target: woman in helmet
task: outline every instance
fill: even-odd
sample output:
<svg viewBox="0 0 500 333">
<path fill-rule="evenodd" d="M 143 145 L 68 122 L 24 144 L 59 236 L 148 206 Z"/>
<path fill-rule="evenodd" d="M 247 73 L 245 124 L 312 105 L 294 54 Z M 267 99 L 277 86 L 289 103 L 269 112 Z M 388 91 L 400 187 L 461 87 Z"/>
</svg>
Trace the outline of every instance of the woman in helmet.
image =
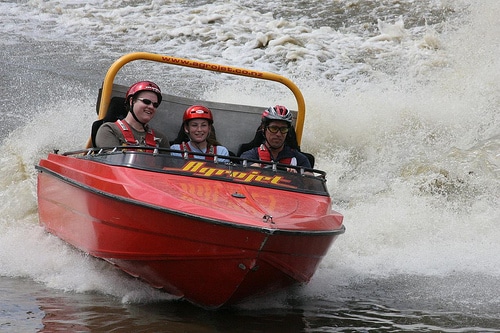
<svg viewBox="0 0 500 333">
<path fill-rule="evenodd" d="M 140 81 L 130 86 L 126 93 L 125 100 L 125 105 L 128 112 L 124 119 L 113 122 L 107 122 L 101 125 L 97 132 L 95 141 L 97 147 L 111 147 L 125 145 L 140 145 L 169 148 L 169 141 L 162 133 L 152 129 L 148 124 L 155 114 L 162 100 L 162 96 L 160 88 L 154 83 L 150 81 Z"/>
<path fill-rule="evenodd" d="M 174 150 L 180 150 L 186 152 L 190 158 L 213 160 L 213 156 L 208 156 L 192 154 L 188 152 L 195 152 L 213 155 L 218 155 L 229 156 L 229 153 L 226 147 L 222 146 L 215 138 L 215 130 L 213 124 L 213 116 L 210 109 L 201 105 L 193 105 L 184 112 L 182 125 L 178 137 L 170 148 Z M 182 156 L 182 154 L 180 153 L 171 152 L 172 156 Z M 227 162 L 227 159 L 217 159 L 221 162 Z"/>
<path fill-rule="evenodd" d="M 292 137 L 286 138 L 292 128 L 292 113 L 285 107 L 280 105 L 276 105 L 265 110 L 262 115 L 261 124 L 259 130 L 262 134 L 263 138 L 263 143 L 258 146 L 246 151 L 241 154 L 241 158 L 265 161 L 270 161 L 297 166 L 312 168 L 309 159 L 299 151 L 297 145 L 291 142 Z M 288 171 L 295 173 L 297 169 L 289 168 Z"/>
</svg>

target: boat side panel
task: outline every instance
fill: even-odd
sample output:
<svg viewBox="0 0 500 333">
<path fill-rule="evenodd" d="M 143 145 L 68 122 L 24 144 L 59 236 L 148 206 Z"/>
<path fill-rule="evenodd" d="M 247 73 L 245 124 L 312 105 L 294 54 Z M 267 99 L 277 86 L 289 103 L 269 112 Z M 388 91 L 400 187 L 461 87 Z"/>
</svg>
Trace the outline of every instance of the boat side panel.
<svg viewBox="0 0 500 333">
<path fill-rule="evenodd" d="M 184 216 L 168 214 L 162 211 L 100 195 L 79 188 L 68 183 L 62 182 L 48 173 L 42 172 L 38 174 L 39 182 L 39 214 L 41 223 L 74 246 L 99 257 L 118 257 L 144 259 L 153 258 L 157 259 L 170 258 L 181 260 L 194 255 L 202 258 L 214 256 L 214 248 L 219 244 L 214 240 L 223 240 L 221 248 L 216 251 L 217 254 L 237 257 L 244 256 L 245 252 L 260 248 L 265 237 L 265 232 L 253 232 L 250 238 L 247 230 L 227 227 L 220 224 L 211 224 Z M 231 237 L 226 239 L 229 232 Z"/>
</svg>

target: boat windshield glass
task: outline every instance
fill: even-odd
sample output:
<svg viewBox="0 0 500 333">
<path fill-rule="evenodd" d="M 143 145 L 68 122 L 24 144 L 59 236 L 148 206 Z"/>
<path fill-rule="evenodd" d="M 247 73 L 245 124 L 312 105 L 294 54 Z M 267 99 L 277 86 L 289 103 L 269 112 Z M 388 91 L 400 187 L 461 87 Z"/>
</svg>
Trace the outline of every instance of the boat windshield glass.
<svg viewBox="0 0 500 333">
<path fill-rule="evenodd" d="M 283 189 L 285 190 L 324 195 L 329 195 L 326 187 L 325 172 L 319 170 L 259 161 L 261 166 L 251 166 L 258 161 L 246 160 L 236 157 L 207 155 L 205 159 L 171 156 L 169 150 L 160 149 L 153 153 L 142 149 L 118 148 L 112 150 L 98 149 L 89 149 L 84 151 L 64 153 L 65 155 L 80 154 L 81 158 L 90 159 L 107 164 L 134 168 L 143 170 L 202 178 L 258 186 Z M 286 171 L 292 167 L 295 172 Z"/>
</svg>

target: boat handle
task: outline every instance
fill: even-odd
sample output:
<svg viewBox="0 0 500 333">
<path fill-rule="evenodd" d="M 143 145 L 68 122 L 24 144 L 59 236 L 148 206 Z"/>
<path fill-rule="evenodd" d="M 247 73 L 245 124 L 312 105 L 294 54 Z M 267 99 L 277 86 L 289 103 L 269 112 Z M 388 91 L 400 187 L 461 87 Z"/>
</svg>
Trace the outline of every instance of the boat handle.
<svg viewBox="0 0 500 333">
<path fill-rule="evenodd" d="M 265 223 L 269 223 L 274 224 L 273 219 L 274 218 L 270 215 L 266 214 L 263 217 L 263 222 Z"/>
</svg>

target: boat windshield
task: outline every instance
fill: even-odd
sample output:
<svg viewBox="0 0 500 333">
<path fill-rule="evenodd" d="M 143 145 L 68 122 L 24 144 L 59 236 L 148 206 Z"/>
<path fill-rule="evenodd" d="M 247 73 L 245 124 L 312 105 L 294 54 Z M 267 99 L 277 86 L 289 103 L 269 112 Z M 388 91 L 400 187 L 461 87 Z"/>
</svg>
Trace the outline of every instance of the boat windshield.
<svg viewBox="0 0 500 333">
<path fill-rule="evenodd" d="M 93 148 L 77 151 L 64 153 L 63 155 L 73 155 L 77 157 L 111 165 L 127 167 L 149 171 L 203 178 L 208 178 L 219 181 L 234 182 L 257 186 L 283 189 L 285 190 L 329 196 L 326 186 L 326 173 L 320 170 L 255 160 L 248 160 L 232 156 L 224 156 L 190 152 L 188 156 L 185 152 L 181 151 L 162 148 L 152 149 L 148 147 L 127 147 Z M 171 152 L 181 153 L 183 157 L 171 156 Z M 286 171 L 291 168 L 297 172 Z M 256 162 L 260 166 L 254 166 Z"/>
</svg>

